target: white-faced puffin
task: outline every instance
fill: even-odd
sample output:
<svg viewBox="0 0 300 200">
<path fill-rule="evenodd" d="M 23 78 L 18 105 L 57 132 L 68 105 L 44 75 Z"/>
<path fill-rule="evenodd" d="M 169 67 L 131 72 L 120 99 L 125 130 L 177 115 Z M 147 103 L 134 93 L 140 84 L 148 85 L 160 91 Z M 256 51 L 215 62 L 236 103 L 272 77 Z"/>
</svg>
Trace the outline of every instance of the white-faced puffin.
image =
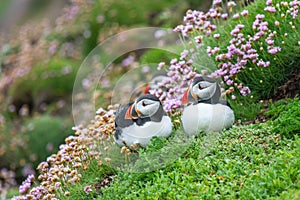
<svg viewBox="0 0 300 200">
<path fill-rule="evenodd" d="M 201 131 L 207 132 L 208 131 L 213 131 L 218 132 L 231 127 L 234 122 L 234 113 L 227 101 L 220 99 L 221 93 L 219 84 L 209 77 L 202 76 L 194 79 L 193 82 L 185 92 L 182 99 L 182 104 L 186 104 L 191 103 L 184 108 L 181 119 L 183 126 L 185 132 L 190 135 L 194 135 Z"/>
<path fill-rule="evenodd" d="M 119 109 L 116 114 L 115 123 L 116 132 L 115 133 L 115 139 L 118 144 L 122 146 L 141 145 L 139 146 L 145 147 L 149 144 L 152 137 L 157 136 L 163 137 L 167 137 L 171 134 L 172 130 L 172 123 L 170 118 L 163 109 L 163 107 L 160 101 L 156 96 L 149 94 L 145 94 L 136 99 L 134 102 L 130 103 L 123 108 Z"/>
</svg>

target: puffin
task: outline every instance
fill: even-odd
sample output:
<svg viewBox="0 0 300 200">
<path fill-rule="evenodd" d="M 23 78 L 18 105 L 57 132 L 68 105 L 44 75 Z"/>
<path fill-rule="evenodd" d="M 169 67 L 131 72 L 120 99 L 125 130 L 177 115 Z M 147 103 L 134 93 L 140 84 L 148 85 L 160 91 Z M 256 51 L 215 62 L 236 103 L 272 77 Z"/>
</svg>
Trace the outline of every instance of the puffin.
<svg viewBox="0 0 300 200">
<path fill-rule="evenodd" d="M 144 94 L 137 98 L 135 101 L 128 104 L 124 107 L 120 107 L 116 113 L 115 122 L 115 132 L 114 137 L 116 142 L 121 146 L 128 146 L 126 147 L 137 146 L 146 147 L 150 142 L 151 138 L 155 136 L 163 137 L 167 137 L 171 135 L 172 129 L 172 122 L 170 118 L 164 110 L 162 104 L 159 99 L 155 96 L 150 94 Z"/>
<path fill-rule="evenodd" d="M 184 107 L 181 118 L 184 131 L 189 135 L 195 135 L 201 131 L 206 132 L 219 132 L 232 126 L 234 122 L 234 113 L 230 105 L 226 100 L 220 99 L 221 95 L 221 89 L 218 83 L 212 79 L 205 76 L 201 76 L 194 79 L 192 83 L 187 89 L 184 93 L 182 100 L 182 105 L 188 105 Z"/>
</svg>

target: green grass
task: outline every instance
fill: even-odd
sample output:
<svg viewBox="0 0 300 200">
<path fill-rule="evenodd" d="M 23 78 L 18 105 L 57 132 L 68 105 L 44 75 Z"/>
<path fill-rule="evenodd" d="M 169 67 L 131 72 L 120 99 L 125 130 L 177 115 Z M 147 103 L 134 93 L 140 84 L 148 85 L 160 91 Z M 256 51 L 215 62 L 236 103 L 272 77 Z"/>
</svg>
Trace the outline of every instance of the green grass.
<svg viewBox="0 0 300 200">
<path fill-rule="evenodd" d="M 300 161 L 298 158 L 298 153 L 300 149 L 300 141 L 298 137 L 293 140 L 282 140 L 270 131 L 270 127 L 266 125 L 254 126 L 236 127 L 229 131 L 223 132 L 215 147 L 211 149 L 208 155 L 204 157 L 199 156 L 202 143 L 201 141 L 195 141 L 187 152 L 173 164 L 165 168 L 152 173 L 140 174 L 136 174 L 120 173 L 118 178 L 110 188 L 103 190 L 103 196 L 99 196 L 98 199 L 108 199 L 114 197 L 118 199 L 212 199 L 220 198 L 223 199 L 232 199 L 239 198 L 243 199 L 254 198 L 260 199 L 274 197 L 279 197 L 282 193 L 288 189 L 300 189 L 298 184 L 299 178 Z"/>
<path fill-rule="evenodd" d="M 300 147 L 299 131 L 289 137 L 285 137 L 285 132 L 275 132 L 274 125 L 276 121 L 285 119 L 288 116 L 283 113 L 297 110 L 300 102 L 296 99 L 272 105 L 271 111 L 277 110 L 286 110 L 277 115 L 270 112 L 268 116 L 274 120 L 265 123 L 245 126 L 235 126 L 228 130 L 222 132 L 212 143 L 208 143 L 207 136 L 199 136 L 191 141 L 186 151 L 173 162 L 166 166 L 147 173 L 130 173 L 122 171 L 118 171 L 110 167 L 102 168 L 98 166 L 96 162 L 91 164 L 89 169 L 83 173 L 83 177 L 79 183 L 68 187 L 71 194 L 70 198 L 62 197 L 60 199 L 238 199 L 286 199 L 299 197 L 300 183 L 300 161 L 299 157 Z M 109 187 L 101 189 L 102 194 L 94 188 L 90 194 L 85 194 L 83 190 L 84 186 L 96 184 L 100 182 L 105 174 L 114 174 L 113 181 Z M 143 159 L 150 155 L 154 152 L 168 144 L 168 140 L 164 139 L 155 138 L 146 150 L 140 151 L 140 158 Z"/>
<path fill-rule="evenodd" d="M 279 133 L 284 136 L 287 137 L 293 137 L 294 134 L 299 134 L 300 132 L 300 102 L 298 98 L 297 97 L 293 99 L 283 100 L 281 100 L 275 103 L 276 104 L 271 104 L 269 110 L 266 112 L 267 116 L 274 120 L 272 124 L 273 130 L 274 132 Z"/>
</svg>

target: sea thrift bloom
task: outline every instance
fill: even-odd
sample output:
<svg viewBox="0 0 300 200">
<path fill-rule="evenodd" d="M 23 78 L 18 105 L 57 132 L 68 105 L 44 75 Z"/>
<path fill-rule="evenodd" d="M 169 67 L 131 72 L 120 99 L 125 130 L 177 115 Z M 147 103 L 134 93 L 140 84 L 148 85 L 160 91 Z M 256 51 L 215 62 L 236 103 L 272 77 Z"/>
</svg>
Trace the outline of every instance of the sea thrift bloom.
<svg viewBox="0 0 300 200">
<path fill-rule="evenodd" d="M 232 95 L 231 98 L 232 100 L 236 100 L 236 96 L 234 95 Z"/>
<path fill-rule="evenodd" d="M 161 62 L 158 64 L 158 68 L 156 69 L 160 70 L 165 67 L 165 62 Z"/>
<path fill-rule="evenodd" d="M 19 188 L 19 190 L 20 194 L 24 194 L 27 193 L 27 192 L 30 188 L 31 187 L 31 183 L 32 183 L 34 179 L 34 175 L 29 175 L 26 180 L 22 182 L 22 184 Z"/>
<path fill-rule="evenodd" d="M 264 10 L 268 12 L 272 13 L 276 12 L 276 9 L 275 8 L 271 6 L 267 6 Z"/>
<path fill-rule="evenodd" d="M 248 14 L 248 10 L 243 10 L 241 13 L 242 16 L 247 16 Z"/>
<path fill-rule="evenodd" d="M 226 13 L 225 13 L 221 15 L 221 17 L 224 21 L 225 20 L 228 18 L 228 14 Z"/>
<path fill-rule="evenodd" d="M 214 34 L 214 38 L 217 39 L 219 39 L 220 38 L 220 34 Z"/>
<path fill-rule="evenodd" d="M 267 0 L 266 3 L 267 7 L 268 6 L 272 5 L 272 0 Z"/>
<path fill-rule="evenodd" d="M 213 5 L 218 6 L 220 6 L 222 2 L 222 0 L 214 0 L 213 3 Z"/>
<path fill-rule="evenodd" d="M 233 80 L 230 80 L 230 79 L 226 81 L 226 83 L 229 87 L 230 86 L 233 84 Z"/>
<path fill-rule="evenodd" d="M 259 30 L 264 32 L 268 30 L 268 22 L 261 22 L 259 25 Z"/>
<path fill-rule="evenodd" d="M 234 20 L 235 19 L 238 19 L 239 17 L 239 13 L 237 13 L 233 15 Z"/>
<path fill-rule="evenodd" d="M 240 90 L 241 95 L 244 96 L 245 96 L 251 93 L 251 89 L 250 91 L 249 87 L 245 86 L 243 86 Z"/>
<path fill-rule="evenodd" d="M 256 19 L 260 21 L 265 18 L 265 15 L 261 14 L 257 14 L 259 15 L 256 15 Z"/>
<path fill-rule="evenodd" d="M 201 44 L 203 39 L 203 36 L 197 36 L 193 39 L 195 39 L 196 43 Z"/>
<path fill-rule="evenodd" d="M 273 48 L 268 48 L 268 53 L 272 54 L 276 54 L 281 51 L 281 48 L 279 47 L 271 47 Z"/>
<path fill-rule="evenodd" d="M 263 60 L 259 60 L 257 64 L 257 66 L 264 67 L 268 67 L 270 65 L 270 61 L 264 62 Z"/>
<path fill-rule="evenodd" d="M 220 50 L 220 48 L 218 47 L 214 47 L 211 52 L 213 53 L 211 54 L 215 54 L 219 52 Z"/>
<path fill-rule="evenodd" d="M 295 19 L 298 15 L 298 9 L 296 9 L 292 12 L 291 13 L 292 18 L 294 18 Z"/>
<path fill-rule="evenodd" d="M 122 65 L 127 67 L 128 66 L 129 66 L 134 62 L 135 58 L 134 56 L 130 55 L 122 61 Z"/>
<path fill-rule="evenodd" d="M 181 55 L 180 60 L 182 60 L 186 59 L 189 53 L 189 51 L 185 49 L 182 53 L 181 51 Z"/>
<path fill-rule="evenodd" d="M 227 3 L 227 5 L 228 7 L 232 7 L 236 6 L 236 3 L 233 1 L 231 1 Z"/>
<path fill-rule="evenodd" d="M 84 191 L 86 194 L 90 194 L 88 193 L 92 192 L 92 188 L 91 185 L 86 186 L 84 187 Z"/>
<path fill-rule="evenodd" d="M 270 46 L 274 44 L 274 40 L 268 39 L 266 39 L 266 43 Z"/>
</svg>

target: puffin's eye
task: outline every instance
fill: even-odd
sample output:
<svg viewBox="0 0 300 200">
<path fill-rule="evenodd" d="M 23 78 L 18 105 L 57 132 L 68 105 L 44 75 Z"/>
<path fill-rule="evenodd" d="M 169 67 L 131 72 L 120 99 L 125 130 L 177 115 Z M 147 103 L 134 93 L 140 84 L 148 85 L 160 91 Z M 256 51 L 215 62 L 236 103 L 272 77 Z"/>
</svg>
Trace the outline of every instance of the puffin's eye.
<svg viewBox="0 0 300 200">
<path fill-rule="evenodd" d="M 200 84 L 198 84 L 198 87 L 201 91 L 203 89 Z"/>
<path fill-rule="evenodd" d="M 143 100 L 142 105 L 143 106 L 144 106 L 145 108 L 146 104 Z"/>
</svg>

